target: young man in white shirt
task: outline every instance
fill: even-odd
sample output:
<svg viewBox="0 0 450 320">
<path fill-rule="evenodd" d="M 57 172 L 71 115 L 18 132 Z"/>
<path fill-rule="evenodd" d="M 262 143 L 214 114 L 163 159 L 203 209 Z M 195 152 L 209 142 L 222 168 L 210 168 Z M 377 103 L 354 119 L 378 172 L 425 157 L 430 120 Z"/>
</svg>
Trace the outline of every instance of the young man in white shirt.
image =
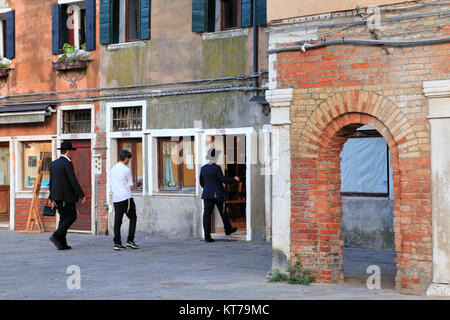
<svg viewBox="0 0 450 320">
<path fill-rule="evenodd" d="M 115 212 L 114 233 L 114 250 L 119 251 L 123 250 L 127 247 L 135 249 L 139 249 L 139 246 L 135 244 L 134 240 L 137 220 L 135 204 L 132 195 L 131 188 L 134 184 L 131 170 L 127 166 L 133 155 L 127 150 L 122 150 L 119 155 L 119 161 L 111 170 L 111 185 L 113 196 L 113 200 Z M 126 243 L 126 247 L 122 245 L 120 232 L 124 213 L 126 214 L 130 221 L 128 238 Z"/>
</svg>

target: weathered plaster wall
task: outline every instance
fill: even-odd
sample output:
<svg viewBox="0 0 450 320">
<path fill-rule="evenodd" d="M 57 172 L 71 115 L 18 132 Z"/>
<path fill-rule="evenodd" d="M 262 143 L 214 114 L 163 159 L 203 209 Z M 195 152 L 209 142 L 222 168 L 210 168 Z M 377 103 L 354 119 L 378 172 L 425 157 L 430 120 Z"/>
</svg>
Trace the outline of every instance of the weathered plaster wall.
<svg viewBox="0 0 450 320">
<path fill-rule="evenodd" d="M 158 1 L 152 1 L 151 18 L 151 40 L 146 42 L 140 47 L 135 46 L 113 50 L 107 50 L 108 46 L 102 46 L 101 55 L 101 62 L 102 86 L 173 82 L 187 80 L 224 77 L 252 73 L 252 48 L 253 42 L 251 28 L 235 35 L 206 37 L 203 41 L 204 34 L 194 33 L 191 30 L 192 1 L 188 0 L 170 1 Z M 267 69 L 267 60 L 265 52 L 267 37 L 263 28 L 260 28 L 259 37 L 260 69 Z"/>
<path fill-rule="evenodd" d="M 345 247 L 369 248 L 380 249 L 394 249 L 393 200 L 386 198 L 360 197 L 342 197 L 342 214 L 341 229 Z"/>
<path fill-rule="evenodd" d="M 227 93 L 214 93 L 155 98 L 148 100 L 147 109 L 147 127 L 150 129 L 175 128 L 194 128 L 194 121 L 202 121 L 203 128 L 224 128 L 247 127 L 260 127 L 269 122 L 270 117 L 263 114 L 261 106 L 255 103 L 249 102 L 253 93 L 235 92 Z"/>
<path fill-rule="evenodd" d="M 7 83 L 0 91 L 1 95 L 11 95 L 20 93 L 39 92 L 46 92 L 64 90 L 70 90 L 70 83 L 61 78 L 57 78 L 57 73 L 52 70 L 52 61 L 56 61 L 58 56 L 52 54 L 52 27 L 51 6 L 58 0 L 27 1 L 11 0 L 8 2 L 11 9 L 15 11 L 16 54 L 10 67 L 14 69 L 10 72 Z M 92 60 L 89 64 L 86 76 L 78 84 L 78 89 L 87 88 L 94 88 L 98 87 L 98 81 L 99 77 L 98 72 L 98 54 L 99 50 L 91 51 L 91 56 Z"/>
</svg>

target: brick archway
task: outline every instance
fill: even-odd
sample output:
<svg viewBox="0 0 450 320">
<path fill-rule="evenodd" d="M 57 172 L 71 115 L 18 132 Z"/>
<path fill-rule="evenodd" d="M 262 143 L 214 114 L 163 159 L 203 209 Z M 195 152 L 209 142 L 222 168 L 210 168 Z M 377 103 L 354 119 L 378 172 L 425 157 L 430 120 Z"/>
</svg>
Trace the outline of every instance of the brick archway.
<svg viewBox="0 0 450 320">
<path fill-rule="evenodd" d="M 343 244 L 340 227 L 342 208 L 340 192 L 340 153 L 349 135 L 362 125 L 369 125 L 374 128 L 384 137 L 391 151 L 394 186 L 394 224 L 397 273 L 396 287 L 399 291 L 413 293 L 424 293 L 431 280 L 431 191 L 429 154 L 421 151 L 416 134 L 404 113 L 393 103 L 380 95 L 362 91 L 342 92 L 330 98 L 315 108 L 300 131 L 299 157 L 292 157 L 291 183 L 291 259 L 295 260 L 295 255 L 299 254 L 304 265 L 312 270 L 319 282 L 343 282 Z"/>
</svg>

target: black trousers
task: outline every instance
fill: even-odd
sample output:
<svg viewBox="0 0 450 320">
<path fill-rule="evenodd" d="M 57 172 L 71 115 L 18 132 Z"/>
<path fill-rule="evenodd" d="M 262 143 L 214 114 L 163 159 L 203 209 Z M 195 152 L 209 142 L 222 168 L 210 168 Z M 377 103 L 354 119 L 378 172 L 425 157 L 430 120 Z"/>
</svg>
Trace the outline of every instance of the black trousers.
<svg viewBox="0 0 450 320">
<path fill-rule="evenodd" d="M 65 244 L 67 243 L 66 237 L 68 229 L 70 228 L 72 224 L 76 221 L 77 215 L 76 203 L 72 203 L 63 201 L 55 201 L 60 217 L 58 229 L 53 233 L 54 237 L 60 241 Z"/>
<path fill-rule="evenodd" d="M 137 220 L 136 209 L 135 204 L 133 198 L 120 202 L 114 203 L 115 214 L 114 231 L 114 243 L 121 244 L 121 227 L 124 213 L 126 214 L 130 221 L 129 226 L 129 232 L 127 241 L 134 241 Z"/>
<path fill-rule="evenodd" d="M 222 219 L 225 231 L 227 233 L 231 231 L 232 227 L 228 217 L 224 211 L 224 199 L 204 199 L 203 227 L 205 235 L 205 239 L 211 239 L 211 220 L 214 206 L 216 206 L 219 212 Z"/>
</svg>

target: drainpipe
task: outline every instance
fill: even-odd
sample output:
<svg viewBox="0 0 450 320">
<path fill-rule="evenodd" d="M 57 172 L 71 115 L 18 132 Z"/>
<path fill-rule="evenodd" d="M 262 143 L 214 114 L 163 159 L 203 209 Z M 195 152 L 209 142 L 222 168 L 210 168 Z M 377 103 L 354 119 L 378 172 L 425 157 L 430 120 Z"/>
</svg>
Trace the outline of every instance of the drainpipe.
<svg viewBox="0 0 450 320">
<path fill-rule="evenodd" d="M 258 37 L 258 33 L 257 18 L 256 20 L 257 15 L 257 11 L 256 0 L 252 0 L 253 22 L 253 72 L 254 74 L 258 74 L 259 68 L 258 63 L 259 41 Z M 256 77 L 254 78 L 253 79 L 253 87 L 256 88 L 258 87 L 258 78 Z M 254 94 L 256 97 L 258 93 L 255 89 Z"/>
</svg>

